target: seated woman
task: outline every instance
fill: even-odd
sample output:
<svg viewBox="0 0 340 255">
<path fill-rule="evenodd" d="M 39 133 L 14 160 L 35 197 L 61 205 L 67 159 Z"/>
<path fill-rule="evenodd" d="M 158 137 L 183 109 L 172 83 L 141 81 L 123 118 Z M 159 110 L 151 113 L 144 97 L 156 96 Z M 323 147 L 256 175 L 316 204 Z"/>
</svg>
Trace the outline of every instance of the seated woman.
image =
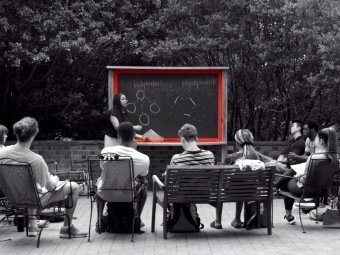
<svg viewBox="0 0 340 255">
<path fill-rule="evenodd" d="M 265 163 L 270 162 L 274 162 L 276 161 L 254 150 L 256 149 L 253 146 L 253 139 L 254 141 L 253 134 L 247 129 L 241 129 L 236 132 L 235 137 L 236 145 L 238 152 L 232 154 L 228 154 L 225 158 L 224 165 L 235 165 L 238 161 L 248 159 L 259 160 Z M 243 202 L 236 202 L 236 209 L 235 218 L 232 222 L 231 225 L 236 228 L 241 228 L 242 224 L 241 219 L 240 220 L 243 204 Z M 223 203 L 220 210 L 216 208 L 216 220 L 211 223 L 211 227 L 218 229 L 222 229 L 221 219 L 222 209 Z"/>
<path fill-rule="evenodd" d="M 320 162 L 325 161 L 329 162 L 337 168 L 339 164 L 337 154 L 336 152 L 337 148 L 337 142 L 336 133 L 333 128 L 325 128 L 320 131 L 315 139 L 315 143 L 319 153 L 310 155 L 306 163 L 306 166 L 304 174 L 297 178 L 292 179 L 283 186 L 283 190 L 290 191 L 294 196 L 301 197 L 304 189 L 303 188 L 306 178 L 306 174 L 309 170 L 310 166 L 311 167 L 315 168 Z M 287 219 L 288 223 L 292 225 L 296 222 L 295 216 L 291 215 L 294 202 L 294 199 L 287 197 L 284 198 L 285 210 L 286 214 L 285 214 L 284 218 Z M 311 159 L 320 159 L 315 163 L 311 164 Z"/>
</svg>

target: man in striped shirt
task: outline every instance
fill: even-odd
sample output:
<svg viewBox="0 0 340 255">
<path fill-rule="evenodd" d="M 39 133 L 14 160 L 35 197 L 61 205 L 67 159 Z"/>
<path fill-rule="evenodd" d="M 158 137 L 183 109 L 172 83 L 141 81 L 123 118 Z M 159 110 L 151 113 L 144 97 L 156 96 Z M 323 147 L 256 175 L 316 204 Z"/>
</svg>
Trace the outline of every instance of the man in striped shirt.
<svg viewBox="0 0 340 255">
<path fill-rule="evenodd" d="M 185 151 L 182 153 L 174 155 L 171 160 L 170 165 L 182 166 L 199 165 L 214 165 L 215 161 L 214 154 L 209 151 L 200 149 L 197 145 L 196 141 L 197 139 L 197 131 L 196 127 L 190 124 L 186 124 L 178 131 L 178 135 L 180 138 L 182 146 Z"/>
</svg>

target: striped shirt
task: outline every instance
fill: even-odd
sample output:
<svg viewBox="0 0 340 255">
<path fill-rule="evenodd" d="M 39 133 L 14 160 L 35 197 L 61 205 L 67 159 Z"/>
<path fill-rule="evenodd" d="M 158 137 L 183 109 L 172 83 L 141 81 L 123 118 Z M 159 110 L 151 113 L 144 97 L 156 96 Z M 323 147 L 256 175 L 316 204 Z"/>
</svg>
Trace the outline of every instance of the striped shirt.
<svg viewBox="0 0 340 255">
<path fill-rule="evenodd" d="M 177 165 L 175 166 L 205 165 L 213 165 L 215 164 L 215 160 L 214 155 L 212 152 L 205 150 L 199 150 L 197 151 L 184 151 L 183 153 L 179 154 L 175 154 L 172 158 L 170 164 L 172 166 Z"/>
</svg>

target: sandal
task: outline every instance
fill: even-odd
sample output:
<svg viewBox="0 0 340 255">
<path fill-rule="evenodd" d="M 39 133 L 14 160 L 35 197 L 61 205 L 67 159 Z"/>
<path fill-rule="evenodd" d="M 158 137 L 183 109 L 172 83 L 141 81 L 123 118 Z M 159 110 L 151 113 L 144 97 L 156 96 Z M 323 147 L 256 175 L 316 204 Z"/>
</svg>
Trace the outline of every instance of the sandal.
<svg viewBox="0 0 340 255">
<path fill-rule="evenodd" d="M 96 233 L 101 234 L 102 232 L 106 232 L 105 226 L 102 224 L 98 224 L 98 221 L 96 224 L 96 228 L 95 229 Z"/>
<path fill-rule="evenodd" d="M 243 224 L 243 222 L 236 222 L 234 219 L 231 223 L 231 226 L 238 229 L 241 228 L 242 228 Z"/>
<path fill-rule="evenodd" d="M 222 225 L 220 224 L 216 224 L 216 222 L 214 221 L 210 223 L 210 226 L 213 228 L 218 229 L 222 229 Z"/>
</svg>

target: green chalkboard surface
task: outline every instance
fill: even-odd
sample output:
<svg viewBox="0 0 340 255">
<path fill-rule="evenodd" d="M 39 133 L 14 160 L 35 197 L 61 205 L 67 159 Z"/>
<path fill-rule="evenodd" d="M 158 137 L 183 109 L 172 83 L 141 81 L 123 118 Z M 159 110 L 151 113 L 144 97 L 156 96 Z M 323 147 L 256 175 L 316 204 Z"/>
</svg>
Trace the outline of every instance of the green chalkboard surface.
<svg viewBox="0 0 340 255">
<path fill-rule="evenodd" d="M 135 125 L 139 124 L 144 127 L 139 133 L 143 135 L 148 131 L 152 130 L 160 136 L 164 138 L 178 138 L 178 130 L 186 123 L 194 124 L 197 128 L 199 138 L 218 138 L 218 109 L 219 105 L 218 94 L 218 74 L 158 74 L 149 73 L 145 74 L 141 73 L 117 73 L 117 91 L 126 95 L 128 99 L 127 111 L 129 112 L 131 122 Z"/>
</svg>

